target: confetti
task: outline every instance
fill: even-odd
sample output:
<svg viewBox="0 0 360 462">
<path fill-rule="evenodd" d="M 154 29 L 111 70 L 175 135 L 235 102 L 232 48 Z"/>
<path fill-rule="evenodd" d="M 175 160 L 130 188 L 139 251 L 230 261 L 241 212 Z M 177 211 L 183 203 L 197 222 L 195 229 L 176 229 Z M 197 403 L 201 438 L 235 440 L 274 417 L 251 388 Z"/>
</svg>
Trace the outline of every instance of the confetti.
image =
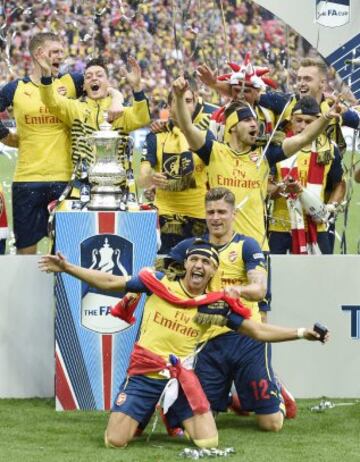
<svg viewBox="0 0 360 462">
<path fill-rule="evenodd" d="M 311 407 L 310 410 L 312 412 L 321 413 L 326 411 L 326 410 L 341 406 L 349 406 L 353 405 L 358 404 L 360 403 L 360 399 L 353 402 L 349 402 L 335 403 L 325 399 L 322 399 L 319 404 Z"/>
<path fill-rule="evenodd" d="M 231 447 L 227 448 L 221 449 L 216 448 L 202 449 L 185 448 L 178 456 L 189 459 L 197 460 L 201 458 L 210 457 L 227 457 L 231 455 L 235 454 L 235 449 Z"/>
</svg>

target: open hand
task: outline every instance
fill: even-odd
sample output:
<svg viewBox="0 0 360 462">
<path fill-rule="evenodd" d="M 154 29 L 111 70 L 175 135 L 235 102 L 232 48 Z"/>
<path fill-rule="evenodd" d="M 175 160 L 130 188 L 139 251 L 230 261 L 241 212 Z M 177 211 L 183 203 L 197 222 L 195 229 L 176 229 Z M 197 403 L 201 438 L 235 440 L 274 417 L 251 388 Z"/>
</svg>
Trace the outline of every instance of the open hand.
<svg viewBox="0 0 360 462">
<path fill-rule="evenodd" d="M 121 75 L 126 78 L 127 81 L 134 91 L 137 92 L 141 91 L 141 70 L 140 66 L 136 60 L 136 59 L 130 56 L 127 60 L 127 64 L 130 66 L 131 70 L 129 73 L 124 66 L 120 70 Z"/>
<path fill-rule="evenodd" d="M 44 77 L 51 77 L 52 73 L 52 66 L 50 57 L 47 54 L 45 50 L 39 50 L 39 52 L 36 58 L 36 60 L 39 65 L 41 69 L 42 75 Z"/>
<path fill-rule="evenodd" d="M 215 86 L 217 82 L 217 78 L 215 73 L 205 64 L 204 64 L 197 66 L 197 74 L 199 77 L 202 83 L 203 83 L 211 88 Z"/>
<path fill-rule="evenodd" d="M 39 266 L 40 271 L 49 273 L 53 272 L 54 273 L 65 271 L 66 267 L 67 261 L 63 255 L 59 252 L 55 255 L 48 254 L 41 257 L 38 263 L 38 268 Z"/>
</svg>

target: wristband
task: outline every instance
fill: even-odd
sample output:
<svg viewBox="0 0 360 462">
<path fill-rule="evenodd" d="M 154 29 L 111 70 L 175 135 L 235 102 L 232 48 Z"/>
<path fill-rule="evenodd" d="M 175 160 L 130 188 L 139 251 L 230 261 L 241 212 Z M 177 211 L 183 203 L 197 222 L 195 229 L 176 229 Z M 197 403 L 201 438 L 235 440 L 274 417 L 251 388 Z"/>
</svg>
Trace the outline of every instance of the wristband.
<svg viewBox="0 0 360 462">
<path fill-rule="evenodd" d="M 301 339 L 304 338 L 304 333 L 305 335 L 306 328 L 302 327 L 303 328 L 298 328 L 297 331 L 297 338 Z"/>
<path fill-rule="evenodd" d="M 244 320 L 244 317 L 234 312 L 230 311 L 227 316 L 227 319 L 226 326 L 232 330 L 237 331 L 238 331 Z"/>
</svg>

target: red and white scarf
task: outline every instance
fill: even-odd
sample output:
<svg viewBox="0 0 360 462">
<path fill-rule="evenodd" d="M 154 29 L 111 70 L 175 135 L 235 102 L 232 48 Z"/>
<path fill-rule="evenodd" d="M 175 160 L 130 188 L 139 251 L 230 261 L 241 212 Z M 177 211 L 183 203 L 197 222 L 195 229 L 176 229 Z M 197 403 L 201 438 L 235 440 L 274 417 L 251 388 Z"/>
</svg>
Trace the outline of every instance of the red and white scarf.
<svg viewBox="0 0 360 462">
<path fill-rule="evenodd" d="M 304 214 L 303 208 L 298 194 L 289 194 L 287 198 L 287 205 L 289 213 L 291 225 L 292 245 L 291 254 L 321 254 L 317 241 L 317 224 L 313 222 L 309 216 Z M 315 140 L 312 144 L 309 163 L 306 189 L 315 196 L 320 199 L 322 190 L 325 171 L 325 166 L 317 162 L 318 154 L 316 150 L 316 143 Z M 283 180 L 291 176 L 294 180 L 298 181 L 299 177 L 297 163 L 297 156 L 293 156 L 280 162 L 280 172 Z M 304 216 L 307 221 L 307 232 L 305 232 Z"/>
<path fill-rule="evenodd" d="M 170 291 L 161 281 L 157 279 L 152 269 L 148 268 L 143 268 L 138 275 L 145 286 L 153 293 L 165 300 L 181 308 L 192 308 L 197 306 L 211 304 L 223 299 L 230 307 L 232 311 L 247 319 L 251 318 L 251 310 L 243 305 L 240 300 L 230 297 L 224 291 L 206 293 L 189 299 L 182 299 Z M 132 298 L 127 295 L 111 308 L 111 314 L 122 319 L 131 324 L 135 323 L 135 318 L 133 315 L 139 300 L 139 298 Z"/>
<path fill-rule="evenodd" d="M 188 369 L 182 365 L 178 358 L 174 364 L 168 363 L 160 356 L 145 348 L 135 343 L 134 349 L 131 355 L 129 367 L 127 372 L 129 376 L 140 375 L 156 372 L 162 372 L 167 371 L 171 380 L 169 384 L 180 384 L 192 410 L 196 414 L 202 414 L 209 411 L 210 405 L 202 388 L 199 380 L 192 369 Z M 165 401 L 169 401 L 164 409 L 165 415 L 168 409 L 176 399 L 178 395 L 178 385 L 174 394 L 168 386 L 164 391 L 164 395 L 168 391 L 172 395 Z"/>
<path fill-rule="evenodd" d="M 1 186 L 0 187 L 0 239 L 7 239 L 9 235 L 9 231 L 7 218 L 6 207 L 5 199 Z"/>
</svg>

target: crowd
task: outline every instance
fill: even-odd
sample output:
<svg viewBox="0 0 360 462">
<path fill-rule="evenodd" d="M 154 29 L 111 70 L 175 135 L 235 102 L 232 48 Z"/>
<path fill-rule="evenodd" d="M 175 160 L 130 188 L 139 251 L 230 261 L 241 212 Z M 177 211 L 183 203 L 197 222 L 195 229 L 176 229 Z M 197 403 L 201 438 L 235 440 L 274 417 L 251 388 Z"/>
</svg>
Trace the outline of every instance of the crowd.
<svg viewBox="0 0 360 462">
<path fill-rule="evenodd" d="M 29 75 L 31 60 L 28 47 L 32 35 L 38 32 L 51 31 L 60 35 L 64 41 L 68 57 L 60 70 L 82 72 L 88 60 L 101 54 L 107 60 L 111 83 L 117 85 L 119 80 L 119 71 L 130 55 L 137 59 L 142 69 L 144 89 L 151 97 L 152 109 L 159 111 L 166 102 L 166 90 L 182 69 L 192 75 L 200 61 L 221 73 L 226 72 L 226 61 L 241 62 L 246 52 L 251 51 L 255 65 L 268 65 L 281 90 L 291 90 L 299 63 L 299 58 L 311 52 L 307 42 L 271 14 L 249 0 L 230 0 L 209 2 L 156 0 L 150 1 L 104 1 L 84 2 L 80 0 L 70 1 L 44 1 L 36 3 L 24 0 L 20 2 L 8 1 L 1 12 L 3 20 L 1 47 L 2 51 L 0 86 L 12 78 Z M 208 101 L 218 104 L 219 95 L 202 87 Z M 123 80 L 121 88 L 126 100 L 131 100 L 131 89 Z"/>
<path fill-rule="evenodd" d="M 159 108 L 167 106 L 169 119 L 152 126 L 144 147 L 137 184 L 151 192 L 159 217 L 162 245 L 158 253 L 167 255 L 161 263 L 166 274 L 169 263 L 180 271 L 175 279 L 149 271 L 127 279 L 72 265 L 61 254 L 44 256 L 39 265 L 44 272 L 65 272 L 103 290 L 118 290 L 149 293 L 141 333 L 131 358 L 129 377 L 121 386 L 104 436 L 107 447 L 125 446 L 148 422 L 166 382 L 157 374 L 165 368 L 175 378 L 184 373 L 180 361 L 193 351 L 196 343 L 205 343 L 194 372 L 188 379 L 195 389 L 188 391 L 185 383 L 168 417 L 171 427 L 182 425 L 198 447 L 217 446 L 217 430 L 211 411 L 227 410 L 231 383 L 235 383 L 238 410 L 255 411 L 258 425 L 263 430 L 280 431 L 285 413 L 290 418 L 294 402 L 271 369 L 268 341 L 327 340 L 326 330 L 280 328 L 265 323 L 271 300 L 267 256 L 271 253 L 332 254 L 333 244 L 325 226 L 345 198 L 346 187 L 341 159 L 344 148 L 341 126 L 359 127 L 360 115 L 326 93 L 329 84 L 327 68 L 320 59 L 296 60 L 296 52 L 305 44 L 250 1 L 215 1 L 213 10 L 200 2 L 153 2 L 44 2 L 34 6 L 26 1 L 21 7 L 6 3 L 3 51 L 11 78 L 5 78 L 0 94 L 0 111 L 12 108 L 16 123 L 16 135 L 0 124 L 1 142 L 20 148 L 12 190 L 13 217 L 17 251 L 21 254 L 33 254 L 40 239 L 47 234 L 48 204 L 55 200 L 55 208 L 65 195 L 77 201 L 79 188 L 89 184 L 86 172 L 95 159 L 85 140 L 106 121 L 125 141 L 131 131 L 148 125 L 159 116 Z M 176 324 L 180 307 L 187 307 L 192 317 L 188 327 L 174 331 L 165 326 L 154 331 L 154 303 L 163 317 Z M 129 320 L 129 310 L 135 311 L 137 297 L 127 296 L 112 314 Z M 289 68 L 296 72 L 296 95 L 291 92 L 291 72 L 283 71 Z M 67 45 L 68 55 L 65 65 L 61 37 Z M 273 200 L 273 212 L 269 212 L 268 199 Z M 129 180 L 132 166 L 126 165 Z M 277 83 L 280 88 L 268 92 Z M 230 57 L 231 69 L 225 62 Z"/>
</svg>

